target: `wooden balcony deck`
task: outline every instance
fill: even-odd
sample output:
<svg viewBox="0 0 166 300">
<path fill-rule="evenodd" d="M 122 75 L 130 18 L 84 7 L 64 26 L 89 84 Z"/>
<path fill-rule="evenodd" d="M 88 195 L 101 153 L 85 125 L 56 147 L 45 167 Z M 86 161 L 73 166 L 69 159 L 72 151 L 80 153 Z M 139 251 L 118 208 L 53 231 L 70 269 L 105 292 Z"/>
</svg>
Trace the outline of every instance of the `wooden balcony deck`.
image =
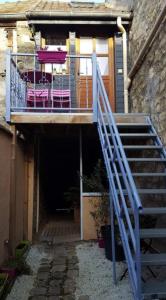
<svg viewBox="0 0 166 300">
<path fill-rule="evenodd" d="M 93 124 L 93 113 L 28 113 L 19 112 L 15 113 L 11 113 L 11 123 L 14 124 Z M 117 123 L 121 123 L 126 124 L 130 123 L 137 124 L 146 124 L 147 115 L 143 114 L 133 114 L 135 113 L 128 114 L 122 113 L 120 114 L 116 113 L 114 114 L 116 122 Z"/>
<path fill-rule="evenodd" d="M 50 123 L 57 124 L 92 124 L 93 122 L 93 114 L 91 113 L 24 113 L 18 112 L 20 113 L 12 113 L 11 116 L 11 123 L 16 124 L 20 123 L 21 124 L 25 123 L 26 124 L 52 124 Z"/>
</svg>

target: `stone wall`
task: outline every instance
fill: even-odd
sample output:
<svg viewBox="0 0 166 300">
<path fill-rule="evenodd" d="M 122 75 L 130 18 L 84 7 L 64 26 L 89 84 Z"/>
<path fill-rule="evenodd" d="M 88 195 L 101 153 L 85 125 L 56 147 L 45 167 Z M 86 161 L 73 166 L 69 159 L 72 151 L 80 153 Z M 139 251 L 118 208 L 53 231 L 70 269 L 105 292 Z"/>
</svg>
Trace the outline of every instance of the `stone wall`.
<svg viewBox="0 0 166 300">
<path fill-rule="evenodd" d="M 32 39 L 32 34 L 29 29 L 27 21 L 18 21 L 17 24 L 17 51 L 25 53 L 25 52 L 29 53 L 33 53 L 34 51 L 34 41 Z"/>
<path fill-rule="evenodd" d="M 135 0 L 134 2 L 134 6 L 133 15 L 134 15 L 130 32 L 130 56 L 131 62 L 134 62 L 148 35 L 160 11 L 163 6 L 165 1 L 163 0 L 157 0 L 159 1 L 153 0 L 149 1 L 145 0 Z"/>
<path fill-rule="evenodd" d="M 156 128 L 165 143 L 166 143 L 166 96 L 165 92 L 166 86 L 166 18 L 160 26 L 157 34 L 153 43 L 141 66 L 138 70 L 136 74 L 133 79 L 130 91 L 130 108 L 131 112 L 144 112 L 150 114 L 152 118 Z M 135 8 L 134 17 L 131 29 L 129 47 L 130 45 L 130 54 L 131 64 L 132 66 L 137 56 L 155 21 L 160 10 L 164 3 L 164 1 L 145 1 L 139 1 L 135 4 Z"/>
<path fill-rule="evenodd" d="M 0 123 L 6 126 L 5 121 L 5 112 L 6 112 L 5 108 L 6 86 L 6 78 L 5 74 L 6 66 L 6 50 L 10 48 L 12 52 L 30 52 L 30 53 L 34 52 L 34 41 L 31 40 L 32 35 L 28 27 L 28 23 L 26 22 L 20 21 L 22 22 L 17 22 L 16 27 L 5 27 L 5 23 L 4 25 L 4 29 L 2 26 L 0 29 L 0 35 L 1 39 L 0 48 Z"/>
<path fill-rule="evenodd" d="M 0 35 L 1 39 L 0 46 L 0 120 L 1 124 L 3 121 L 3 117 L 1 117 L 5 115 L 5 71 L 6 67 L 5 54 L 7 47 L 7 34 L 4 28 L 0 28 Z"/>
</svg>

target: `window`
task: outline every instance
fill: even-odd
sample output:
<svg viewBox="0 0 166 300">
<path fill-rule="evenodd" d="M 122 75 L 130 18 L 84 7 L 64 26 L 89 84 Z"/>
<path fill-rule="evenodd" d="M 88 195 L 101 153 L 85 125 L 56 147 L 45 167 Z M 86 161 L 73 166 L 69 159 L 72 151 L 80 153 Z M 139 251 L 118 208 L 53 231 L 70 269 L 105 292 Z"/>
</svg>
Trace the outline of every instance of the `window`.
<svg viewBox="0 0 166 300">
<path fill-rule="evenodd" d="M 84 75 L 85 77 L 85 75 L 92 76 L 92 63 L 91 59 L 81 58 L 80 61 L 80 75 Z"/>
<path fill-rule="evenodd" d="M 96 41 L 96 53 L 99 54 L 108 54 L 108 41 L 107 39 L 97 38 Z"/>
<path fill-rule="evenodd" d="M 54 74 L 58 74 L 62 73 L 63 72 L 61 71 L 66 72 L 67 68 L 66 62 L 65 64 L 61 65 L 63 64 L 45 64 L 45 72 L 49 72 Z M 58 49 L 59 48 L 64 51 L 67 51 L 67 47 L 66 45 L 62 45 L 58 44 L 60 45 L 46 45 L 48 51 L 57 51 Z"/>
<path fill-rule="evenodd" d="M 97 57 L 97 62 L 98 62 L 101 73 L 101 75 L 108 75 L 109 74 L 108 61 L 108 57 Z"/>
<path fill-rule="evenodd" d="M 94 52 L 96 52 L 97 56 L 97 60 L 100 67 L 101 73 L 103 75 L 108 75 L 109 73 L 109 69 L 108 50 L 108 39 L 106 38 L 99 38 L 85 37 L 80 37 L 80 54 L 90 55 Z M 90 59 L 89 59 L 84 58 L 80 59 L 80 75 L 84 75 L 84 76 L 88 75 L 91 76 L 92 74 L 92 64 Z"/>
</svg>

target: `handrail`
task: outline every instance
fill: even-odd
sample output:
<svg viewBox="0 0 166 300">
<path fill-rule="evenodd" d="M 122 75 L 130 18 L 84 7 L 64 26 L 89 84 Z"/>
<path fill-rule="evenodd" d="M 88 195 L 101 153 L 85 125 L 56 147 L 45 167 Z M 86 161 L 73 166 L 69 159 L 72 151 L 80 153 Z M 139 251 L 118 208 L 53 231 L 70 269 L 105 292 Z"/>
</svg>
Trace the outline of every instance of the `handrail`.
<svg viewBox="0 0 166 300">
<path fill-rule="evenodd" d="M 96 102 L 93 104 L 94 110 L 94 121 L 97 123 L 99 135 L 101 143 L 108 176 L 112 202 L 115 212 L 117 218 L 124 250 L 128 267 L 132 287 L 135 299 L 140 300 L 141 298 L 141 275 L 140 250 L 139 214 L 142 212 L 142 204 L 134 181 L 132 175 L 121 140 L 115 120 L 112 112 L 99 67 L 95 60 L 95 55 L 93 55 L 93 71 L 95 74 L 93 81 L 95 96 L 92 100 Z M 134 220 L 131 219 L 128 208 L 129 202 L 133 212 Z M 115 266 L 115 257 L 113 257 L 113 262 L 114 278 L 116 275 Z M 128 198 L 128 204 L 125 197 L 124 190 L 126 190 Z M 119 170 L 122 175 L 123 176 L 119 176 Z M 114 230 L 112 230 L 112 234 L 114 234 Z M 115 277 L 113 281 L 116 281 Z"/>
<path fill-rule="evenodd" d="M 22 56 L 34 57 L 35 55 L 35 57 L 39 56 L 35 53 L 23 53 L 19 52 L 21 53 L 11 53 L 12 58 L 13 57 Z M 77 54 L 75 55 L 69 54 L 71 55 L 66 55 L 66 58 L 83 58 L 92 59 L 92 56 L 87 55 L 83 55 L 79 54 L 81 55 Z"/>
<path fill-rule="evenodd" d="M 66 55 L 66 60 L 61 63 L 55 60 L 49 62 L 43 61 L 43 63 L 38 62 L 36 53 L 25 53 L 22 52 L 18 53 L 11 53 L 8 55 L 7 66 L 8 77 L 7 84 L 9 92 L 7 93 L 8 97 L 6 99 L 7 106 L 6 120 L 10 122 L 11 115 L 16 113 L 28 114 L 41 112 L 50 114 L 69 113 L 73 114 L 80 113 L 80 114 L 92 112 L 92 95 L 91 88 L 92 82 L 88 79 L 92 77 L 92 56 L 79 54 L 80 55 Z M 60 90 L 70 89 L 71 93 L 71 102 L 69 105 L 61 99 L 57 102 L 55 97 L 51 97 L 51 89 Z M 28 101 L 27 91 L 32 88 L 35 89 L 49 89 L 48 97 L 45 101 L 42 97 L 37 97 L 35 92 L 32 102 Z M 84 90 L 86 91 L 86 95 L 84 95 Z"/>
<path fill-rule="evenodd" d="M 100 72 L 98 65 L 97 66 L 97 72 L 98 78 L 100 82 L 102 89 L 102 91 L 104 94 L 108 111 L 109 117 L 111 120 L 111 125 L 114 130 L 115 134 L 117 140 L 118 148 L 115 149 L 117 154 L 120 151 L 123 161 L 124 165 L 126 169 L 126 173 L 128 177 L 130 184 L 131 189 L 135 198 L 136 204 L 138 209 L 141 210 L 142 208 L 142 204 L 136 188 L 135 183 L 133 179 L 129 165 L 127 160 L 120 137 L 115 121 L 108 98 Z"/>
</svg>

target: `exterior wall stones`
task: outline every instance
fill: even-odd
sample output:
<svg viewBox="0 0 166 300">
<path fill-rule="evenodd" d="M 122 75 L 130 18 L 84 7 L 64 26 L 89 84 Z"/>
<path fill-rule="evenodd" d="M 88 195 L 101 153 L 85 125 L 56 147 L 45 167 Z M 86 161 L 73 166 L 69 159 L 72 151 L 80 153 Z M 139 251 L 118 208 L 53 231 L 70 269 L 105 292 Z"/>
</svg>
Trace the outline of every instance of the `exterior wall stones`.
<svg viewBox="0 0 166 300">
<path fill-rule="evenodd" d="M 28 25 L 27 21 L 18 21 L 16 26 L 17 28 L 17 52 L 21 52 L 26 53 L 24 52 L 33 53 L 34 51 L 34 41 L 31 40 L 32 36 L 32 34 L 28 26 Z"/>
<path fill-rule="evenodd" d="M 129 39 L 130 39 L 130 59 L 132 64 L 136 58 L 137 58 L 138 54 L 141 49 L 155 22 L 157 17 L 159 14 L 163 6 L 165 1 L 163 0 L 157 0 L 159 1 L 153 0 L 149 1 L 145 0 L 136 0 L 138 1 L 134 1 L 134 11 L 133 13 L 134 15 L 132 23 L 132 27 L 131 27 Z"/>
<path fill-rule="evenodd" d="M 10 213 L 10 183 L 11 153 L 11 139 L 10 135 L 6 133 L 0 127 L 0 168 L 1 172 L 0 187 L 0 264 L 5 260 L 8 258 L 8 245 L 9 235 Z"/>
<path fill-rule="evenodd" d="M 0 48 L 0 120 L 1 124 L 3 121 L 3 117 L 5 114 L 5 75 L 6 63 L 5 65 L 6 60 L 5 55 L 7 47 L 7 34 L 4 28 L 0 28 L 0 35 L 1 39 Z"/>
<path fill-rule="evenodd" d="M 31 41 L 32 33 L 31 33 L 29 28 L 28 27 L 28 23 L 23 21 L 18 21 L 16 25 L 16 28 L 0 28 L 1 43 L 0 46 L 0 124 L 3 124 L 3 126 L 7 127 L 7 125 L 5 121 L 5 115 L 6 111 L 5 108 L 6 86 L 6 78 L 5 74 L 6 66 L 6 51 L 9 47 L 13 52 L 26 52 L 33 53 L 34 51 L 34 41 Z"/>
<path fill-rule="evenodd" d="M 137 72 L 132 82 L 130 93 L 130 108 L 131 112 L 144 112 L 150 114 L 156 128 L 158 132 L 162 138 L 164 143 L 166 143 L 166 96 L 165 92 L 166 84 L 166 18 L 160 26 L 158 33 L 152 45 L 141 66 Z M 146 1 L 139 1 L 136 5 L 135 15 L 131 29 L 133 34 L 130 34 L 130 49 L 132 49 L 131 57 L 132 65 L 137 56 L 139 51 L 143 44 L 157 16 L 157 11 L 158 13 L 164 1 L 151 1 L 150 3 Z M 145 16 L 149 16 L 149 18 Z"/>
</svg>

